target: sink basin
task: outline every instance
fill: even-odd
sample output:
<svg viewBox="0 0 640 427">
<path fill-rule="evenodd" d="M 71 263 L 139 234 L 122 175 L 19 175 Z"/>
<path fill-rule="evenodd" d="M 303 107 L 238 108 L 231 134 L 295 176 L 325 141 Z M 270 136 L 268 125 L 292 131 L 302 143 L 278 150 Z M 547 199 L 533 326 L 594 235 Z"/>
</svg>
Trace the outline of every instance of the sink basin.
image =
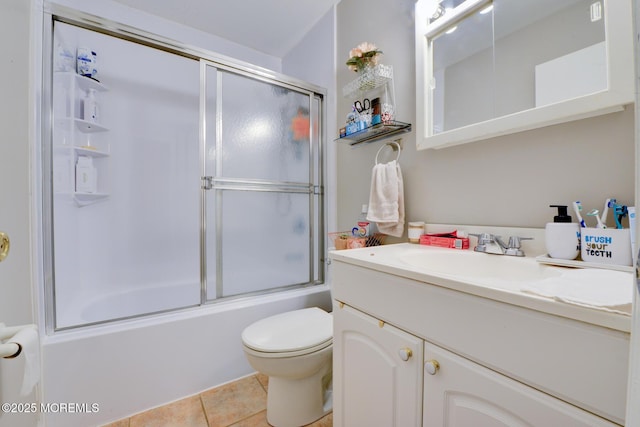
<svg viewBox="0 0 640 427">
<path fill-rule="evenodd" d="M 507 281 L 514 282 L 533 281 L 562 275 L 563 269 L 540 264 L 531 258 L 488 254 L 465 250 L 439 250 L 431 248 L 421 249 L 404 254 L 398 259 L 403 263 L 421 271 L 467 278 L 477 280 L 490 279 L 497 282 Z"/>
</svg>

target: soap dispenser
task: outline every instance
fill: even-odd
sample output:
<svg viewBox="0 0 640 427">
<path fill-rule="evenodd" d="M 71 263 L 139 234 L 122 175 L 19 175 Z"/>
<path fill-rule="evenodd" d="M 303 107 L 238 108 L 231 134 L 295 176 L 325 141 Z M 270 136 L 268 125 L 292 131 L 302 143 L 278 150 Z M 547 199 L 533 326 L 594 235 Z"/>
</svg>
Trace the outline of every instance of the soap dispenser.
<svg viewBox="0 0 640 427">
<path fill-rule="evenodd" d="M 557 208 L 557 215 L 553 217 L 553 222 L 547 223 L 545 227 L 545 241 L 547 252 L 549 257 L 559 259 L 574 260 L 580 252 L 580 228 L 578 223 L 573 223 L 570 215 L 567 214 L 567 205 L 549 205 L 553 208 Z"/>
</svg>

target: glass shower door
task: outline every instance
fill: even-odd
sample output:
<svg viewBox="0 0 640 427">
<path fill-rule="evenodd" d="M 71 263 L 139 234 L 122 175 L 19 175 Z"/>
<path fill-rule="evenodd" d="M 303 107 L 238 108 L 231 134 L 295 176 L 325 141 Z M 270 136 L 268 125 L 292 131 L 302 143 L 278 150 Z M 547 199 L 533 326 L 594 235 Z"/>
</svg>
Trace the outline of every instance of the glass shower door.
<svg viewBox="0 0 640 427">
<path fill-rule="evenodd" d="M 319 161 L 318 132 L 320 105 L 312 93 L 211 66 L 206 66 L 205 136 L 204 141 L 205 162 L 203 183 L 206 215 L 205 251 L 206 257 L 206 298 L 210 300 L 314 282 L 318 277 L 318 240 L 319 197 L 314 190 L 319 188 L 319 167 L 314 166 Z"/>
<path fill-rule="evenodd" d="M 199 227 L 199 157 L 198 142 L 200 93 L 199 62 L 195 60 L 69 24 L 55 21 L 52 46 L 62 46 L 71 53 L 81 46 L 91 46 L 99 55 L 98 81 L 76 74 L 74 65 L 55 65 L 53 72 L 52 105 L 51 170 L 53 265 L 54 328 L 60 329 L 130 317 L 200 304 Z M 95 169 L 94 188 L 79 187 L 79 165 L 88 159 Z M 99 117 L 86 117 L 82 108 L 94 87 L 98 89 Z M 131 64 L 145 64 L 150 72 L 138 73 Z"/>
</svg>

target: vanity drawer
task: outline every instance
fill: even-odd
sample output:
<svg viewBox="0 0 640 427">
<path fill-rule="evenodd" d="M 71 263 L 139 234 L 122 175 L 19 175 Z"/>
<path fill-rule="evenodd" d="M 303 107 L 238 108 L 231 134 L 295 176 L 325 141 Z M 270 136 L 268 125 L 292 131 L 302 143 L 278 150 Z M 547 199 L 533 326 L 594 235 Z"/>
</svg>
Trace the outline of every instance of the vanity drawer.
<svg viewBox="0 0 640 427">
<path fill-rule="evenodd" d="M 482 297 L 341 262 L 334 262 L 333 297 L 450 351 L 619 424 L 624 424 L 628 366 L 629 334 L 622 332 Z"/>
</svg>

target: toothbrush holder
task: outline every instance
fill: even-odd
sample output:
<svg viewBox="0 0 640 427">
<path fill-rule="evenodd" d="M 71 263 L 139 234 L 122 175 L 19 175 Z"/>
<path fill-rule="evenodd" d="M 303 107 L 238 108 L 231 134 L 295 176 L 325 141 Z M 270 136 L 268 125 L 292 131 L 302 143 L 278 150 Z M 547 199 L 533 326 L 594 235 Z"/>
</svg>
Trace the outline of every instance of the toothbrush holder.
<svg viewBox="0 0 640 427">
<path fill-rule="evenodd" d="M 583 261 L 588 262 L 626 266 L 632 266 L 631 242 L 631 238 L 629 229 L 617 229 L 609 228 L 605 229 L 593 228 L 581 228 L 581 256 Z"/>
</svg>

